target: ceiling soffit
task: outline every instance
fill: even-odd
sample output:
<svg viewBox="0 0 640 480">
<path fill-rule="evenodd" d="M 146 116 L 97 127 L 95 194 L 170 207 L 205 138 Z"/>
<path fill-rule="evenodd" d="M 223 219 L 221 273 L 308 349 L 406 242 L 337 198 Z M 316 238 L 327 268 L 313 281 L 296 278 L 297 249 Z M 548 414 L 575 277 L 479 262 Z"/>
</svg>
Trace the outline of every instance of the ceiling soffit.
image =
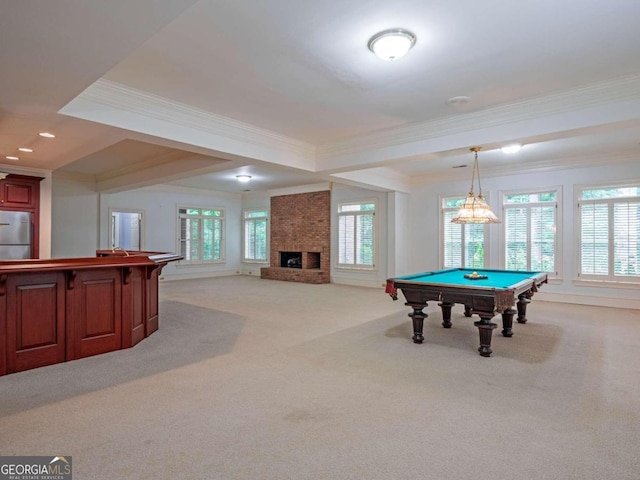
<svg viewBox="0 0 640 480">
<path fill-rule="evenodd" d="M 480 110 L 374 132 L 331 144 L 313 145 L 190 106 L 178 103 L 107 80 L 99 80 L 63 108 L 60 113 L 210 149 L 313 172 L 342 172 L 385 165 L 411 157 L 452 150 L 474 145 L 502 142 L 623 121 L 637 119 L 640 111 L 640 75 L 631 75 L 606 82 L 601 82 L 562 92 Z"/>
</svg>

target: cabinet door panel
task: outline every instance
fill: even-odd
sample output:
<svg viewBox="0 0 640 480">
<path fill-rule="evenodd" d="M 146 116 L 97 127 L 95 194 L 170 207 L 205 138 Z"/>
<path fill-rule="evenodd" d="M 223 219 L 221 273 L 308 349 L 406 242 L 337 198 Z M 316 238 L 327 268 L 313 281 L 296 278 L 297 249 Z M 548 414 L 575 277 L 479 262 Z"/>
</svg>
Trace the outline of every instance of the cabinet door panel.
<svg viewBox="0 0 640 480">
<path fill-rule="evenodd" d="M 15 372 L 65 361 L 65 336 L 64 279 L 60 273 L 26 275 L 10 278 L 7 284 L 7 372 Z"/>
<path fill-rule="evenodd" d="M 7 207 L 12 207 L 35 208 L 35 198 L 34 185 L 19 183 L 13 183 L 6 181 L 4 184 L 2 204 Z"/>
<path fill-rule="evenodd" d="M 67 360 L 76 359 L 116 350 L 122 348 L 121 315 L 121 280 L 119 270 L 114 269 L 89 271 L 78 271 L 74 283 L 74 287 L 67 291 L 67 333 L 70 343 L 67 350 Z"/>
</svg>

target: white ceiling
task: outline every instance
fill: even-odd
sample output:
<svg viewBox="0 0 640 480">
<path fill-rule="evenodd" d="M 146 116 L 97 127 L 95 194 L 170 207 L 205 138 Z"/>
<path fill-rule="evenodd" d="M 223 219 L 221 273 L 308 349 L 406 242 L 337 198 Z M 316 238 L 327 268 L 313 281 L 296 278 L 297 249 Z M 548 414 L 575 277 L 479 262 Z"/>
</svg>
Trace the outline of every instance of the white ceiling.
<svg viewBox="0 0 640 480">
<path fill-rule="evenodd" d="M 472 160 L 468 147 L 482 145 L 480 160 L 483 175 L 639 160 L 640 127 L 640 3 L 636 0 L 544 0 L 515 2 L 460 0 L 443 2 L 366 0 L 309 2 L 294 0 L 131 0 L 47 2 L 26 0 L 3 3 L 0 19 L 0 154 L 21 156 L 19 161 L 0 160 L 8 166 L 44 169 L 94 182 L 100 191 L 114 191 L 162 183 L 239 193 L 248 188 L 234 181 L 238 173 L 251 173 L 253 192 L 329 180 L 407 191 L 412 182 L 467 176 Z M 417 35 L 417 43 L 407 56 L 395 62 L 381 62 L 367 48 L 367 41 L 375 32 L 394 27 L 409 29 Z M 495 149 L 516 140 L 526 145 L 519 154 L 507 157 Z M 448 105 L 447 100 L 460 95 L 472 98 L 464 105 Z M 39 138 L 38 131 L 54 131 L 55 140 Z M 16 152 L 21 145 L 35 149 L 30 155 Z"/>
</svg>

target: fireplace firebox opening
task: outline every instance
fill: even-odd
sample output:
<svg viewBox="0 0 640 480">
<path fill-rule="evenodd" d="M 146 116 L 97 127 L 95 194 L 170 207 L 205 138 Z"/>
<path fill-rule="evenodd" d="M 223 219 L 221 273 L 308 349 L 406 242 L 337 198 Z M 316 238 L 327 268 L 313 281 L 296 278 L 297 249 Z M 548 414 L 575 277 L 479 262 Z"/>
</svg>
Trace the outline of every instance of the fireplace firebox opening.
<svg viewBox="0 0 640 480">
<path fill-rule="evenodd" d="M 302 252 L 280 252 L 280 266 L 290 268 L 302 268 Z"/>
</svg>

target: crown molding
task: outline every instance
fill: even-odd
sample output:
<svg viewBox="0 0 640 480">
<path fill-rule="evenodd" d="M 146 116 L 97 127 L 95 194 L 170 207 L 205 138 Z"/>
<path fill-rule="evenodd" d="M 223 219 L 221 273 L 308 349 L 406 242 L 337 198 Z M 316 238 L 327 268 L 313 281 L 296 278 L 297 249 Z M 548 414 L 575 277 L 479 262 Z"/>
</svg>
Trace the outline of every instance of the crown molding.
<svg viewBox="0 0 640 480">
<path fill-rule="evenodd" d="M 556 160 L 552 159 L 535 162 L 527 161 L 526 167 L 523 167 L 522 163 L 509 166 L 502 165 L 502 166 L 490 168 L 482 167 L 482 176 L 484 179 L 488 178 L 565 170 L 580 168 L 594 167 L 606 165 L 617 165 L 639 161 L 640 155 L 638 152 L 626 152 L 612 156 L 605 154 L 591 155 L 587 157 L 583 156 L 563 157 L 563 163 L 559 166 Z M 412 176 L 410 182 L 412 185 L 423 184 L 428 184 L 446 181 L 452 181 L 469 180 L 469 175 L 468 170 L 461 171 L 454 171 L 441 174 L 434 174 L 428 173 Z"/>
<path fill-rule="evenodd" d="M 188 128 L 264 148 L 288 151 L 306 160 L 314 160 L 317 147 L 311 144 L 242 122 L 194 107 L 180 103 L 115 82 L 100 78 L 60 111 L 65 114 L 74 115 L 73 103 L 77 100 L 100 105 Z"/>
<path fill-rule="evenodd" d="M 472 112 L 452 115 L 433 120 L 386 129 L 349 138 L 341 142 L 318 145 L 317 152 L 318 162 L 340 156 L 408 144 L 424 140 L 458 134 L 469 131 L 499 126 L 537 119 L 552 115 L 564 114 L 591 108 L 640 98 L 640 73 L 584 86 L 550 95 L 531 97 L 520 101 L 488 108 Z"/>
<path fill-rule="evenodd" d="M 10 174 L 21 174 L 35 176 L 39 176 L 43 177 L 47 179 L 52 177 L 52 171 L 48 170 L 31 167 L 27 167 L 10 164 L 0 164 L 0 171 Z"/>
</svg>

